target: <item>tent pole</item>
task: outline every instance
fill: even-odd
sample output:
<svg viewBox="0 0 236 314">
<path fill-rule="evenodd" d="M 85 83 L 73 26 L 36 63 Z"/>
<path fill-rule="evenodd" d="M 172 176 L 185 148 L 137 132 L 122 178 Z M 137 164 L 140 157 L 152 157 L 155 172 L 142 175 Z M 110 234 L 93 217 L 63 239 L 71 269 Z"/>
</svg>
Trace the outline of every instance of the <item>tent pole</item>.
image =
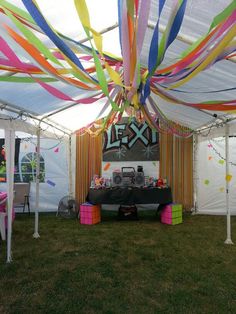
<svg viewBox="0 0 236 314">
<path fill-rule="evenodd" d="M 226 124 L 225 133 L 225 148 L 226 166 L 225 171 L 226 169 L 226 203 L 227 221 L 227 238 L 224 243 L 227 244 L 233 244 L 232 240 L 231 239 L 231 216 L 229 202 L 229 181 L 227 178 L 227 177 L 229 174 L 229 126 L 230 125 Z"/>
<path fill-rule="evenodd" d="M 36 149 L 37 147 L 36 156 L 36 197 L 35 216 L 35 228 L 33 236 L 35 238 L 39 238 L 40 236 L 38 231 L 39 223 L 39 190 L 40 172 L 40 123 L 37 130 L 37 144 Z"/>
<path fill-rule="evenodd" d="M 198 147 L 198 135 L 195 133 L 194 132 L 193 139 L 193 200 L 194 204 L 193 206 L 192 213 L 193 215 L 197 213 L 198 207 L 197 199 L 198 193 L 198 182 L 197 169 L 197 165 Z"/>
<path fill-rule="evenodd" d="M 13 199 L 14 193 L 13 195 L 14 174 L 14 170 L 15 148 L 15 132 L 13 129 L 5 130 L 5 132 L 6 157 L 7 189 L 7 263 L 13 262 L 12 261 L 12 257 L 11 253 L 12 253 L 11 247 L 12 237 L 12 217 Z"/>
<path fill-rule="evenodd" d="M 70 198 L 73 197 L 72 186 L 72 163 L 71 165 L 72 159 L 71 161 L 72 157 L 71 142 L 71 136 L 69 136 L 68 147 L 68 164 L 69 180 L 69 194 Z"/>
</svg>

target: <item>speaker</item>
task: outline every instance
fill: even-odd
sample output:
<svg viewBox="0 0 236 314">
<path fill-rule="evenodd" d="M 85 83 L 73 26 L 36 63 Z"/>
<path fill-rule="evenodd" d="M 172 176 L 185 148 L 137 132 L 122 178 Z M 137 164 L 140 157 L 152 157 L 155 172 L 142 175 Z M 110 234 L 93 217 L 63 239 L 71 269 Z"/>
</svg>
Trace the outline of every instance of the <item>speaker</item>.
<svg viewBox="0 0 236 314">
<path fill-rule="evenodd" d="M 135 172 L 135 186 L 140 187 L 145 185 L 144 174 L 143 172 Z"/>
<path fill-rule="evenodd" d="M 112 175 L 112 185 L 115 186 L 122 186 L 122 173 L 120 172 L 113 172 Z"/>
</svg>

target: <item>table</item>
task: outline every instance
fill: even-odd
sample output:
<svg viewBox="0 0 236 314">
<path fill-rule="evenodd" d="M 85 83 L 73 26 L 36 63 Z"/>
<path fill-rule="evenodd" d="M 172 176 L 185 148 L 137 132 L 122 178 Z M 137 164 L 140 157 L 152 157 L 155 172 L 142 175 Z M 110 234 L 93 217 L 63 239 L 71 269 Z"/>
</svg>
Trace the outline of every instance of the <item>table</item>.
<svg viewBox="0 0 236 314">
<path fill-rule="evenodd" d="M 172 202 L 172 195 L 170 187 L 164 188 L 153 187 L 149 188 L 129 187 L 111 187 L 113 188 L 95 189 L 90 188 L 86 200 L 92 204 L 96 205 L 99 204 L 116 204 L 125 205 L 146 204 L 167 204 Z"/>
</svg>

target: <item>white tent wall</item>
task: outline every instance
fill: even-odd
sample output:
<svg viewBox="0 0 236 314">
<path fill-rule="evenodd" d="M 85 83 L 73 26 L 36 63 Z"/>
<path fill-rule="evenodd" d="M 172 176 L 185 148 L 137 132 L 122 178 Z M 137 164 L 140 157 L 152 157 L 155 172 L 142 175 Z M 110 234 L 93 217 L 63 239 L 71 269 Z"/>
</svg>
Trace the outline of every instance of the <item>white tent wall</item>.
<svg viewBox="0 0 236 314">
<path fill-rule="evenodd" d="M 208 134 L 199 135 L 196 153 L 196 203 L 197 205 L 196 212 L 200 214 L 208 214 L 219 215 L 226 214 L 227 210 L 226 205 L 226 156 L 225 149 L 226 151 L 225 136 L 225 125 L 224 127 L 218 128 Z M 229 175 L 233 176 L 229 182 L 229 207 L 232 215 L 236 215 L 236 149 L 235 124 L 230 124 L 229 128 Z"/>
<path fill-rule="evenodd" d="M 57 211 L 57 207 L 60 200 L 63 196 L 68 195 L 69 191 L 68 159 L 69 158 L 68 153 L 67 144 L 68 140 L 41 138 L 40 141 L 40 153 L 45 173 L 44 182 L 40 182 L 39 207 L 40 212 Z M 32 154 L 36 152 L 36 148 L 37 138 L 28 134 L 16 132 L 16 136 L 21 138 L 19 157 L 19 171 L 21 179 L 23 180 L 23 175 L 22 170 L 26 161 L 32 159 Z M 30 203 L 31 211 L 35 211 L 36 201 L 36 182 L 30 182 Z M 0 183 L 0 190 L 6 190 L 6 183 Z M 4 132 L 0 132 L 0 137 L 4 137 Z M 21 208 L 15 211 L 23 212 Z"/>
<path fill-rule="evenodd" d="M 39 208 L 40 212 L 57 211 L 59 201 L 63 196 L 68 195 L 69 191 L 68 161 L 67 150 L 66 144 L 62 142 L 57 140 L 41 138 L 40 152 L 40 156 L 44 159 L 45 171 L 45 177 L 44 182 L 40 182 L 39 186 L 40 188 L 39 204 Z M 33 182 L 30 189 L 30 203 L 32 207 L 32 210 L 34 210 L 36 205 L 36 184 Z M 23 146 L 22 148 L 20 157 L 21 161 L 24 155 L 29 151 L 35 151 L 36 140 L 35 138 L 25 150 Z M 23 140 L 21 146 L 25 145 Z"/>
</svg>

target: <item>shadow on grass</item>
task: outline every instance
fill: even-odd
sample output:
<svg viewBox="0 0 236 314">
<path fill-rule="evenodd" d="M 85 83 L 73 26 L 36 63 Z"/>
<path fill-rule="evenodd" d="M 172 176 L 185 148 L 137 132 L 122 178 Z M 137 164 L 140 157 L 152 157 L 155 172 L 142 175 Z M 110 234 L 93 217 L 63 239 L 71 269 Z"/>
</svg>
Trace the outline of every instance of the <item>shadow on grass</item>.
<svg viewBox="0 0 236 314">
<path fill-rule="evenodd" d="M 126 218 L 122 219 L 119 218 L 118 211 L 112 210 L 114 211 L 106 210 L 102 210 L 101 213 L 101 222 L 110 222 L 114 221 L 127 222 L 137 221 L 150 222 L 148 223 L 160 221 L 160 213 L 155 210 L 138 210 L 137 215 L 137 219 L 133 219 L 128 216 Z"/>
</svg>

